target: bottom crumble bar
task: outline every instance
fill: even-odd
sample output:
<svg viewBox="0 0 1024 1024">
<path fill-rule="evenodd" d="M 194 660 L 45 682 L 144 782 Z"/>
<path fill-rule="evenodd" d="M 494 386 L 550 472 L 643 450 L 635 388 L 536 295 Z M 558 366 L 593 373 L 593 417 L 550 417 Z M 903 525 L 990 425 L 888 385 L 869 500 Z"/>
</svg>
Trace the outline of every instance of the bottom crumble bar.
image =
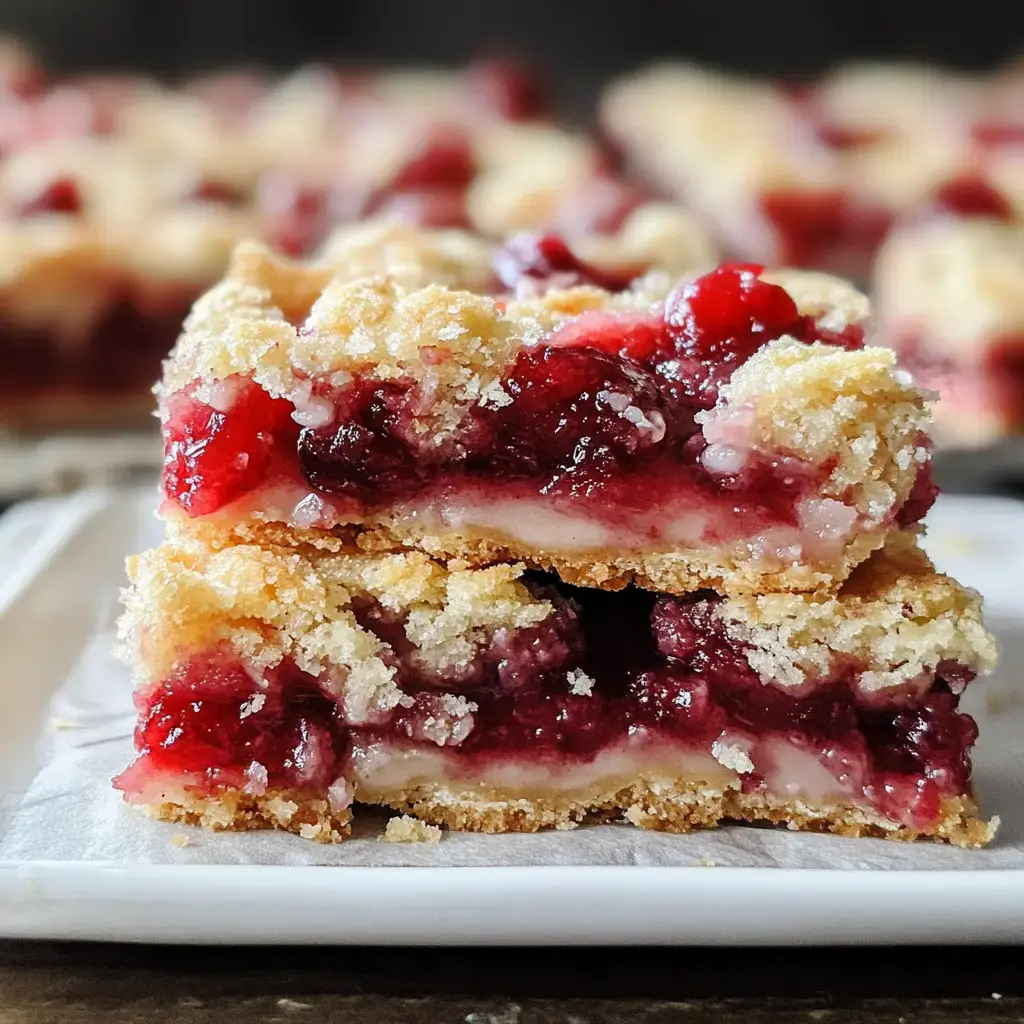
<svg viewBox="0 0 1024 1024">
<path fill-rule="evenodd" d="M 684 831 L 729 820 L 771 821 L 797 829 L 908 839 L 925 836 L 965 846 L 984 845 L 995 830 L 976 816 L 969 756 L 978 728 L 957 706 L 966 684 L 994 663 L 993 641 L 983 628 L 977 595 L 934 571 L 911 535 L 898 535 L 854 573 L 837 595 L 772 594 L 722 598 L 706 591 L 683 598 L 630 588 L 615 592 L 582 589 L 511 563 L 476 569 L 415 553 L 385 554 L 263 544 L 212 543 L 211 534 L 185 531 L 132 561 L 121 634 L 136 676 L 137 758 L 114 782 L 127 799 L 159 817 L 222 829 L 279 828 L 327 842 L 345 837 L 353 803 L 375 803 L 459 830 L 516 831 L 571 827 L 590 818 L 622 818 L 644 828 Z"/>
</svg>

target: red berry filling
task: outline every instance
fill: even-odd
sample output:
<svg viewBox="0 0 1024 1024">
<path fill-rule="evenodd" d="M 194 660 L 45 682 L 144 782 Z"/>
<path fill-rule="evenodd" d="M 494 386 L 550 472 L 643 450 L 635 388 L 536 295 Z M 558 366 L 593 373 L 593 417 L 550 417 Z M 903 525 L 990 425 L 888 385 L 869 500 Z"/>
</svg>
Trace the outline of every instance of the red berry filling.
<svg viewBox="0 0 1024 1024">
<path fill-rule="evenodd" d="M 287 256 L 306 256 L 322 241 L 330 226 L 331 218 L 330 198 L 326 189 L 301 182 L 289 173 L 282 171 L 270 171 L 260 179 L 257 190 L 259 204 L 267 214 L 270 222 L 268 233 L 268 241 Z"/>
<path fill-rule="evenodd" d="M 518 121 L 534 119 L 544 114 L 548 105 L 538 80 L 527 70 L 510 60 L 480 60 L 469 68 L 465 77 L 465 89 L 472 103 L 507 120 Z"/>
<path fill-rule="evenodd" d="M 761 680 L 749 663 L 746 645 L 730 636 L 716 612 L 719 599 L 661 597 L 632 589 L 611 594 L 537 582 L 556 609 L 546 622 L 513 633 L 503 630 L 478 641 L 476 657 L 444 677 L 425 673 L 404 633 L 404 618 L 365 598 L 357 607 L 357 618 L 387 645 L 384 655 L 410 698 L 371 725 L 352 723 L 313 678 L 286 663 L 257 681 L 237 662 L 222 654 L 195 659 L 138 700 L 140 718 L 135 741 L 141 757 L 117 782 L 128 793 L 144 793 L 148 773 L 183 776 L 189 785 L 207 789 L 252 785 L 324 791 L 337 775 L 349 736 L 357 746 L 382 741 L 445 749 L 468 776 L 506 760 L 558 766 L 586 761 L 628 739 L 709 752 L 724 731 L 733 741 L 752 743 L 754 769 L 742 778 L 747 792 L 801 781 L 774 777 L 770 754 L 757 754 L 779 741 L 800 749 L 834 775 L 839 789 L 907 825 L 924 827 L 938 818 L 941 797 L 966 793 L 970 782 L 969 750 L 978 734 L 973 720 L 957 711 L 958 695 L 972 675 L 962 665 L 940 665 L 932 690 L 921 696 L 907 689 L 885 698 L 861 693 L 854 684 L 864 667 L 848 659 L 795 692 Z"/>
<path fill-rule="evenodd" d="M 17 215 L 25 217 L 54 213 L 71 215 L 81 213 L 83 206 L 82 197 L 77 184 L 72 178 L 62 177 L 47 183 L 36 193 L 20 202 L 15 209 Z"/>
<path fill-rule="evenodd" d="M 844 268 L 847 263 L 863 262 L 876 248 L 891 226 L 892 214 L 880 208 L 857 202 L 844 191 L 815 193 L 777 191 L 764 194 L 760 202 L 762 211 L 776 233 L 780 244 L 779 263 L 791 266 L 828 268 L 835 267 Z"/>
<path fill-rule="evenodd" d="M 323 792 L 337 776 L 336 765 L 346 749 L 347 734 L 333 701 L 322 695 L 315 680 L 290 665 L 267 673 L 259 683 L 236 659 L 220 654 L 193 660 L 150 692 L 135 697 L 140 715 L 134 739 L 140 757 L 114 784 L 129 792 L 144 783 L 146 772 L 184 777 L 190 785 L 212 790 L 222 787 L 256 787 L 257 796 L 265 789 L 306 789 Z"/>
<path fill-rule="evenodd" d="M 592 285 L 614 292 L 624 291 L 638 274 L 638 269 L 627 272 L 608 272 L 584 262 L 577 257 L 560 236 L 552 234 L 539 236 L 524 234 L 512 239 L 496 254 L 494 266 L 499 279 L 507 288 L 514 289 L 524 280 L 559 288 L 567 288 L 582 285 Z"/>
<path fill-rule="evenodd" d="M 293 443 L 299 428 L 291 421 L 292 404 L 273 398 L 255 384 L 235 377 L 220 386 L 223 409 L 198 400 L 187 391 L 175 393 L 168 403 L 168 420 L 165 426 L 164 490 L 192 517 L 210 514 L 259 485 L 265 477 L 276 449 Z"/>
<path fill-rule="evenodd" d="M 991 122 L 979 122 L 972 126 L 971 131 L 972 139 L 984 146 L 1015 146 L 1024 145 L 1024 122 L 1012 122 L 993 121 Z"/>
<path fill-rule="evenodd" d="M 388 187 L 392 192 L 417 191 L 435 188 L 465 189 L 472 181 L 476 171 L 475 160 L 468 138 L 463 130 L 453 127 L 441 125 L 433 128 L 425 135 L 418 148 L 395 175 Z"/>
<path fill-rule="evenodd" d="M 228 206 L 240 206 L 245 202 L 246 196 L 242 190 L 224 182 L 206 178 L 198 181 L 182 196 L 183 200 L 190 202 L 210 203 Z"/>
<path fill-rule="evenodd" d="M 822 122 L 814 125 L 814 133 L 818 140 L 830 149 L 845 151 L 874 145 L 884 140 L 887 132 L 877 129 L 860 128 L 834 123 Z"/>
<path fill-rule="evenodd" d="M 1007 199 L 980 176 L 965 176 L 947 182 L 937 190 L 932 200 L 932 205 L 937 211 L 954 214 L 959 217 L 986 217 L 1004 220 L 1013 220 L 1013 210 Z"/>
</svg>

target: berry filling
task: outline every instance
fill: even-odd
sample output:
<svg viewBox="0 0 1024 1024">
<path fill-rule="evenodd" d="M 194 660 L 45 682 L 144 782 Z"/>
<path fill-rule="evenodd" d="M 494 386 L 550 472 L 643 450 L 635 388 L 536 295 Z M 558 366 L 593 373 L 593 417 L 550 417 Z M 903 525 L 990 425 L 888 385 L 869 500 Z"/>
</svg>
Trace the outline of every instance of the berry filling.
<svg viewBox="0 0 1024 1024">
<path fill-rule="evenodd" d="M 83 205 L 79 187 L 72 178 L 62 177 L 46 183 L 35 193 L 27 197 L 17 205 L 15 212 L 18 216 L 29 217 L 45 214 L 60 214 L 73 215 L 81 213 Z"/>
<path fill-rule="evenodd" d="M 983 146 L 995 147 L 1024 145 L 1024 122 L 1012 121 L 987 121 L 974 124 L 971 129 L 971 135 L 975 142 Z"/>
<path fill-rule="evenodd" d="M 537 345 L 523 346 L 500 380 L 501 402 L 471 406 L 443 444 L 424 431 L 421 418 L 432 402 L 428 388 L 411 378 L 356 376 L 341 386 L 324 381 L 307 381 L 309 407 L 297 409 L 239 377 L 222 382 L 216 404 L 187 388 L 166 403 L 164 487 L 168 498 L 191 517 L 210 514 L 263 485 L 313 488 L 321 498 L 319 527 L 403 503 L 423 519 L 432 507 L 450 510 L 461 496 L 492 508 L 502 501 L 534 502 L 615 530 L 615 544 L 728 542 L 763 535 L 774 526 L 790 528 L 783 548 L 802 541 L 798 533 L 833 465 L 805 463 L 784 453 L 763 453 L 743 443 L 741 422 L 723 438 L 698 426 L 697 415 L 715 407 L 721 385 L 765 343 L 784 335 L 856 349 L 864 343 L 859 326 L 828 332 L 800 313 L 785 289 L 761 279 L 758 265 L 728 264 L 671 292 L 661 311 L 647 314 L 588 312 L 563 324 Z M 833 540 L 850 535 L 853 511 L 831 501 L 847 517 Z M 832 530 L 817 525 L 807 543 L 812 547 Z M 912 504 L 915 518 L 928 507 L 923 499 Z M 685 519 L 687 536 L 669 535 Z M 443 364 L 447 353 L 431 348 L 431 356 Z"/>
<path fill-rule="evenodd" d="M 952 214 L 958 217 L 985 217 L 1009 221 L 1014 219 L 1013 209 L 1007 199 L 983 178 L 978 176 L 965 176 L 946 182 L 937 190 L 931 201 L 931 207 L 938 212 Z"/>
<path fill-rule="evenodd" d="M 638 268 L 625 272 L 606 272 L 579 259 L 560 236 L 552 234 L 537 236 L 523 233 L 510 240 L 496 255 L 494 264 L 499 280 L 509 289 L 518 289 L 524 283 L 545 288 L 568 288 L 584 285 L 591 285 L 613 292 L 624 291 L 639 273 Z"/>
<path fill-rule="evenodd" d="M 761 679 L 751 666 L 748 646 L 729 635 L 714 596 L 666 597 L 631 589 L 615 593 L 575 589 L 539 576 L 527 583 L 554 604 L 552 615 L 537 626 L 476 639 L 474 657 L 447 673 L 425 669 L 404 631 L 404 617 L 365 598 L 356 606 L 358 620 L 386 644 L 384 656 L 406 696 L 398 706 L 354 718 L 336 692 L 330 668 L 319 681 L 287 662 L 268 672 L 250 672 L 224 650 L 194 659 L 137 699 L 140 716 L 135 740 L 140 756 L 115 784 L 140 799 L 168 775 L 199 791 L 290 789 L 323 793 L 346 768 L 346 752 L 384 747 L 446 752 L 445 770 L 458 777 L 479 778 L 491 769 L 520 764 L 546 767 L 550 785 L 557 785 L 560 770 L 593 762 L 602 752 L 631 747 L 642 762 L 668 764 L 687 751 L 712 756 L 723 743 L 730 747 L 745 791 L 821 800 L 852 799 L 908 826 L 925 828 L 939 817 L 942 799 L 970 791 L 970 748 L 978 734 L 973 720 L 957 711 L 959 696 L 972 674 L 957 664 L 940 664 L 932 681 L 882 696 L 858 683 L 869 667 L 849 657 L 835 659 L 834 667 L 793 690 Z M 799 751 L 802 768 L 780 756 L 781 750 Z"/>
<path fill-rule="evenodd" d="M 548 104 L 540 83 L 528 70 L 511 61 L 495 59 L 479 60 L 470 66 L 465 75 L 465 90 L 472 104 L 481 110 L 510 121 L 523 121 L 541 117 L 547 112 Z"/>
<path fill-rule="evenodd" d="M 855 200 L 846 191 L 820 192 L 822 193 L 777 191 L 765 193 L 760 200 L 761 210 L 776 234 L 780 248 L 778 262 L 788 266 L 845 269 L 849 266 L 862 267 L 891 227 L 892 215 L 883 208 Z"/>
</svg>

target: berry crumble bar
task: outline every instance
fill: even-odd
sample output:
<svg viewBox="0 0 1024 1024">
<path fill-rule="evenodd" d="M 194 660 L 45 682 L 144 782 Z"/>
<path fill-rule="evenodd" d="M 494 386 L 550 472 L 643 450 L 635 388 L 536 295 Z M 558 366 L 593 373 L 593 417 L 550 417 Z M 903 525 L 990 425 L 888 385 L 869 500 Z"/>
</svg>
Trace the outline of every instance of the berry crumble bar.
<svg viewBox="0 0 1024 1024">
<path fill-rule="evenodd" d="M 283 260 L 256 242 L 239 246 L 227 277 L 196 304 L 157 390 L 164 435 L 164 544 L 131 560 L 121 633 L 136 682 L 136 759 L 114 782 L 129 801 L 160 817 L 220 828 L 279 828 L 329 842 L 347 834 L 354 803 L 380 804 L 433 825 L 488 831 L 534 830 L 618 817 L 644 828 L 683 831 L 728 820 L 766 821 L 857 836 L 932 837 L 971 847 L 988 842 L 996 825 L 978 818 L 969 775 L 976 725 L 957 709 L 963 688 L 995 659 L 976 595 L 935 571 L 917 545 L 918 525 L 933 500 L 926 403 L 888 349 L 865 346 L 866 298 L 829 275 L 733 263 L 700 266 L 705 251 L 648 226 L 629 247 L 583 257 L 558 234 L 518 234 L 499 248 L 467 232 L 371 223 L 336 233 L 317 262 Z"/>
<path fill-rule="evenodd" d="M 891 534 L 918 522 L 933 500 L 925 401 L 885 348 L 864 347 L 867 299 L 837 279 L 804 272 L 767 274 L 758 266 L 733 264 L 683 276 L 582 262 L 558 236 L 519 236 L 482 266 L 473 239 L 455 232 L 406 234 L 404 246 L 338 246 L 330 264 L 286 264 L 255 245 L 239 249 L 226 279 L 198 302 L 168 363 L 159 392 L 165 447 L 163 515 L 169 520 L 209 524 L 244 539 L 295 537 L 316 545 L 341 538 L 378 551 L 410 546 L 477 565 L 509 560 L 556 571 L 570 582 L 613 588 L 631 583 L 681 594 L 703 586 L 731 592 L 834 587 Z"/>
<path fill-rule="evenodd" d="M 947 446 L 980 446 L 1024 429 L 1024 228 L 1018 223 L 988 216 L 968 218 L 933 217 L 911 223 L 895 231 L 881 248 L 874 271 L 879 334 L 898 351 L 901 363 L 912 372 L 917 382 L 941 395 L 934 412 L 936 440 Z"/>
<path fill-rule="evenodd" d="M 588 819 L 624 818 L 639 827 L 681 832 L 734 819 L 783 823 L 795 828 L 904 839 L 926 835 L 969 847 L 988 842 L 996 825 L 978 819 L 970 785 L 970 749 L 978 730 L 956 707 L 964 686 L 993 662 L 993 643 L 981 624 L 977 596 L 935 572 L 910 535 L 897 535 L 855 570 L 837 594 L 770 594 L 723 598 L 707 591 L 677 597 L 629 588 L 615 592 L 580 588 L 510 563 L 475 569 L 453 560 L 446 565 L 420 552 L 369 555 L 353 548 L 235 544 L 212 531 L 172 530 L 165 544 L 132 560 L 122 633 L 136 674 L 137 758 L 114 782 L 127 799 L 159 817 L 220 828 L 277 827 L 328 842 L 346 834 L 353 801 L 379 804 L 450 828 L 496 832 L 572 827 Z"/>
</svg>

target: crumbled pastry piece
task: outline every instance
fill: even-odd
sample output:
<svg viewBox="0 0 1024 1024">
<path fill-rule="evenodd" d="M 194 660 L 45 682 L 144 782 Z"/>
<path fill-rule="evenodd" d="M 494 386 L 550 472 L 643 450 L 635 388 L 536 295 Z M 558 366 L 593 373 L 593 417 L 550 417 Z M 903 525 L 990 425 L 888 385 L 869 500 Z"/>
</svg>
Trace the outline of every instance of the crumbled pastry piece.
<svg viewBox="0 0 1024 1024">
<path fill-rule="evenodd" d="M 435 825 L 431 825 L 408 815 L 401 815 L 389 819 L 380 840 L 390 843 L 426 843 L 435 845 L 441 842 L 442 834 L 441 829 Z"/>
</svg>

